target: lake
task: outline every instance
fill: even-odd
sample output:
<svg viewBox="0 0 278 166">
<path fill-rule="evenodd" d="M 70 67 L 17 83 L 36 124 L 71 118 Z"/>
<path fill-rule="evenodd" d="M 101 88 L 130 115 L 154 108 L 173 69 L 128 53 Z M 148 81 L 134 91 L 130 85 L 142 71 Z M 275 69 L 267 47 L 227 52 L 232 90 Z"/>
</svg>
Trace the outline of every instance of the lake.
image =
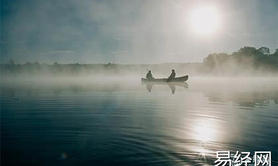
<svg viewBox="0 0 278 166">
<path fill-rule="evenodd" d="M 219 78 L 189 78 L 186 84 L 143 84 L 137 79 L 128 79 L 124 81 L 117 79 L 97 79 L 91 80 L 87 78 L 41 79 L 28 79 L 20 81 L 10 79 L 1 81 L 1 159 L 2 165 L 120 165 L 130 165 L 134 166 L 141 165 L 163 165 L 168 166 L 175 165 L 214 165 L 217 151 L 244 152 L 250 152 L 252 157 L 255 151 L 272 151 L 272 165 L 278 165 L 278 78 Z"/>
</svg>

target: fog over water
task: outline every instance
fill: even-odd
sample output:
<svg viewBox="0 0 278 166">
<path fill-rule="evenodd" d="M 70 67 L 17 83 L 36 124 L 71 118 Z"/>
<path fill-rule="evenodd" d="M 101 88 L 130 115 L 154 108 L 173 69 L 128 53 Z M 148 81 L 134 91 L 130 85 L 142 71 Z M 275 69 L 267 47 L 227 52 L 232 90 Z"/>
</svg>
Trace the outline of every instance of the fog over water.
<svg viewBox="0 0 278 166">
<path fill-rule="evenodd" d="M 268 150 L 272 151 L 272 163 L 277 163 L 278 145 L 276 140 L 278 127 L 278 114 L 277 110 L 278 98 L 278 89 L 277 78 L 267 77 L 238 78 L 222 77 L 191 77 L 185 85 L 177 84 L 170 85 L 164 84 L 156 84 L 149 86 L 141 83 L 139 78 L 126 76 L 120 79 L 111 77 L 107 78 L 71 77 L 42 77 L 7 79 L 1 82 L 1 116 L 3 156 L 3 162 L 13 165 L 20 163 L 30 164 L 73 165 L 79 164 L 86 165 L 93 163 L 104 165 L 118 164 L 125 165 L 201 165 L 205 164 L 212 165 L 215 159 L 215 151 L 219 150 L 244 151 Z"/>
</svg>

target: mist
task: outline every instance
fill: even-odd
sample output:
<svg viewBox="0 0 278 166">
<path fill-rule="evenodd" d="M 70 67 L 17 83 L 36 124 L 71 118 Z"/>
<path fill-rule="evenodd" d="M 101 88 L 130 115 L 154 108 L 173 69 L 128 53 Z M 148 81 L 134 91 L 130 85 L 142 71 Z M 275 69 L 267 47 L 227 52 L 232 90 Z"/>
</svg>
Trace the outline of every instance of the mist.
<svg viewBox="0 0 278 166">
<path fill-rule="evenodd" d="M 224 52 L 231 53 L 241 47 L 246 46 L 251 46 L 258 47 L 266 45 L 273 51 L 277 48 L 278 43 L 277 28 L 277 1 L 268 1 L 267 3 L 257 0 L 241 1 L 237 0 L 232 2 L 215 0 L 203 2 L 198 0 L 193 2 L 189 0 L 184 1 L 176 0 L 129 1 L 127 0 L 105 1 L 92 1 L 86 0 L 80 1 L 70 0 L 65 2 L 60 0 L 56 1 L 28 0 L 30 1 L 3 1 L 2 5 L 1 24 L 2 31 L 1 36 L 1 54 L 0 59 L 2 63 L 7 62 L 11 59 L 18 63 L 33 62 L 47 63 L 50 64 L 57 62 L 61 64 L 87 63 L 92 64 L 98 63 L 105 64 L 110 63 L 123 64 L 149 64 L 172 63 L 201 63 L 204 58 L 209 54 L 215 52 Z M 201 36 L 193 33 L 188 22 L 190 13 L 193 8 L 204 5 L 214 5 L 219 8 L 221 16 L 221 27 L 218 32 L 210 36 Z"/>
<path fill-rule="evenodd" d="M 278 163 L 278 83 L 278 0 L 234 0 L 230 1 L 218 0 L 26 0 L 1 0 L 0 7 L 0 109 L 1 165 L 17 166 L 22 165 L 89 165 L 154 166 L 201 165 L 269 165 Z"/>
<path fill-rule="evenodd" d="M 153 74 L 154 78 L 167 78 L 169 75 L 171 70 L 175 69 L 177 73 L 177 76 L 189 75 L 191 77 L 263 77 L 276 77 L 278 74 L 278 48 L 275 52 L 271 53 L 269 48 L 265 47 L 256 48 L 254 47 L 243 47 L 238 50 L 233 52 L 232 54 L 222 53 L 213 53 L 204 58 L 202 63 L 173 63 L 151 64 L 116 64 L 112 63 L 102 64 L 81 64 L 77 63 L 71 64 L 60 64 L 56 62 L 53 64 L 49 64 L 36 62 L 34 63 L 28 62 L 24 64 L 19 64 L 11 60 L 6 64 L 0 64 L 0 72 L 2 76 L 2 79 L 9 79 L 16 78 L 29 79 L 31 77 L 53 79 L 71 78 L 78 80 L 88 79 L 121 80 L 130 80 L 131 77 L 137 81 L 146 76 L 147 71 L 151 70 Z"/>
</svg>

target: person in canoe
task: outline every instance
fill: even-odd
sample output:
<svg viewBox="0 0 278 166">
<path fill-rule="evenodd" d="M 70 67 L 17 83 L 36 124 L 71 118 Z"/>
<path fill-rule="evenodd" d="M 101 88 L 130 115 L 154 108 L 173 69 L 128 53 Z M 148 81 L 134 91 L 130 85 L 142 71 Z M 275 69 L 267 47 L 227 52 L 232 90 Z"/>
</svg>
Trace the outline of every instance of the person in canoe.
<svg viewBox="0 0 278 166">
<path fill-rule="evenodd" d="M 168 82 L 174 79 L 176 75 L 175 71 L 176 70 L 172 69 L 172 73 L 171 74 L 168 78 L 167 80 Z"/>
<path fill-rule="evenodd" d="M 153 77 L 152 74 L 150 69 L 146 75 L 146 79 L 151 80 L 155 78 Z"/>
</svg>

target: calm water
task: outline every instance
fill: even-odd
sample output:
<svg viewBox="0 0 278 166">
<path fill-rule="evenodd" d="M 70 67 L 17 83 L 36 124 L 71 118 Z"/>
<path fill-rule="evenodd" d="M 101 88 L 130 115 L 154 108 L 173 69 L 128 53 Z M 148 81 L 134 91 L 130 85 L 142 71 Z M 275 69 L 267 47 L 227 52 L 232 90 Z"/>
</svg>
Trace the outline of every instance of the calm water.
<svg viewBox="0 0 278 166">
<path fill-rule="evenodd" d="M 277 79 L 223 79 L 192 78 L 187 84 L 169 85 L 143 85 L 139 80 L 132 80 L 124 82 L 119 80 L 97 81 L 56 80 L 48 82 L 43 81 L 1 82 L 1 159 L 2 165 L 131 165 L 212 165 L 215 160 L 215 152 L 220 150 L 241 151 L 249 151 L 252 155 L 254 151 L 265 150 L 272 151 L 272 165 L 277 165 L 278 147 L 278 88 Z"/>
</svg>

